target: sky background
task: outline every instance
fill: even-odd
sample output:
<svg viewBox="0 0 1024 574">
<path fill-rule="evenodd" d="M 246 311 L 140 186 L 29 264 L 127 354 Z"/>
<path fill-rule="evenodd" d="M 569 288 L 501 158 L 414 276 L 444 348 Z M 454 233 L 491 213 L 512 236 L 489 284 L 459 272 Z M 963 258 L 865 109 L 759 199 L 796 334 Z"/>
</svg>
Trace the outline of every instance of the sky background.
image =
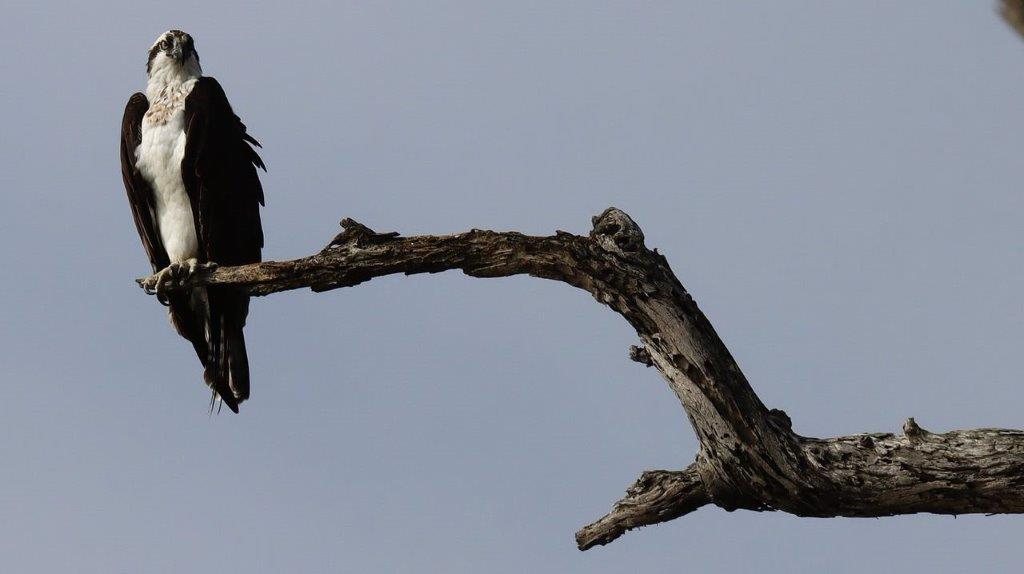
<svg viewBox="0 0 1024 574">
<path fill-rule="evenodd" d="M 0 13 L 0 263 L 0 570 L 7 572 L 705 572 L 1022 571 L 1024 517 L 918 516 L 881 519 L 810 519 L 707 507 L 682 519 L 628 534 L 611 545 L 580 554 L 572 537 L 578 527 L 604 514 L 643 469 L 680 469 L 694 460 L 697 444 L 677 400 L 657 374 L 626 359 L 636 335 L 621 318 L 569 286 L 530 278 L 473 280 L 460 274 L 388 278 L 330 293 L 291 292 L 253 301 L 247 334 L 254 393 L 240 414 L 207 415 L 208 398 L 193 351 L 169 326 L 164 309 L 132 282 L 148 271 L 119 175 L 118 140 L 123 105 L 144 84 L 147 47 L 166 28 L 192 33 L 206 73 L 219 79 L 240 116 L 264 145 L 266 259 L 293 258 L 320 250 L 347 215 L 381 231 L 446 234 L 474 227 L 542 234 L 589 231 L 589 217 L 614 204 L 632 215 L 707 313 L 767 406 L 785 408 L 802 435 L 897 431 L 909 415 L 929 430 L 1024 426 L 1022 187 L 1024 44 L 996 16 L 991 2 L 533 2 L 48 2 L 4 1 Z"/>
</svg>

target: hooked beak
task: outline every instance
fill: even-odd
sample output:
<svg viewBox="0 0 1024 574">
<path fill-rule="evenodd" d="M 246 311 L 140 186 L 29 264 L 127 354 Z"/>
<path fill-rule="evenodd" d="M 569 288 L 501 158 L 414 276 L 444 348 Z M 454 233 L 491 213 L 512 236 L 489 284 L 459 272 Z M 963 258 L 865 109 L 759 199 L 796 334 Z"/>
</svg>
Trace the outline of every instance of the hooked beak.
<svg viewBox="0 0 1024 574">
<path fill-rule="evenodd" d="M 180 38 L 176 37 L 172 39 L 172 44 L 167 52 L 167 55 L 179 63 L 183 62 L 187 54 L 187 45 Z"/>
</svg>

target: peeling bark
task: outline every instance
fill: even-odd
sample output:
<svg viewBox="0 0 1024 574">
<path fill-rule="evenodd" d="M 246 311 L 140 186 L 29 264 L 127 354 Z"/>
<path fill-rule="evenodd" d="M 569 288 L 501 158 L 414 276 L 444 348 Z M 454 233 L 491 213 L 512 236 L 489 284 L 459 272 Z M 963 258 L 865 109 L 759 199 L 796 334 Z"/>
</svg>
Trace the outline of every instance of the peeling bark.
<svg viewBox="0 0 1024 574">
<path fill-rule="evenodd" d="M 679 399 L 701 444 L 695 462 L 683 471 L 646 471 L 607 515 L 576 533 L 580 550 L 610 542 L 630 529 L 675 519 L 709 503 L 728 510 L 784 511 L 800 516 L 849 516 L 872 517 L 923 512 L 944 514 L 1024 513 L 1024 432 L 992 429 L 930 433 L 909 418 L 900 434 L 867 434 L 824 439 L 797 436 L 785 411 L 769 409 L 760 401 L 712 326 L 661 255 L 645 246 L 642 230 L 626 213 L 612 207 L 593 219 L 593 229 L 587 237 L 561 232 L 546 237 L 478 230 L 453 235 L 401 237 L 396 233 L 379 234 L 352 220 L 341 221 L 344 229 L 320 253 L 304 258 L 203 271 L 171 289 L 202 285 L 231 285 L 257 296 L 304 287 L 318 292 L 357 285 L 383 275 L 429 273 L 458 269 L 473 277 L 501 277 L 522 274 L 563 282 L 591 293 L 595 299 L 623 316 L 635 329 L 643 345 L 631 348 L 632 360 L 657 368 Z M 153 284 L 153 276 L 138 282 Z"/>
</svg>

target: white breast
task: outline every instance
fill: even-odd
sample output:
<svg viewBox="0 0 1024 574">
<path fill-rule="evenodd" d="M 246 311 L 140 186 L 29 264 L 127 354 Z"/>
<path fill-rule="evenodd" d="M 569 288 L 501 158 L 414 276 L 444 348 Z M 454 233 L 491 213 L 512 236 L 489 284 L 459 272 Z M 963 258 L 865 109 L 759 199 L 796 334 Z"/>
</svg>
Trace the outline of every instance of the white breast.
<svg viewBox="0 0 1024 574">
<path fill-rule="evenodd" d="M 150 94 L 150 109 L 144 116 L 141 127 L 141 142 L 136 151 L 137 167 L 153 190 L 155 212 L 154 217 L 161 240 L 171 262 L 181 262 L 199 255 L 196 228 L 190 202 L 182 178 L 181 165 L 185 149 L 184 114 L 184 100 L 194 85 L 194 80 L 173 86 L 168 86 L 158 92 L 147 90 Z"/>
</svg>

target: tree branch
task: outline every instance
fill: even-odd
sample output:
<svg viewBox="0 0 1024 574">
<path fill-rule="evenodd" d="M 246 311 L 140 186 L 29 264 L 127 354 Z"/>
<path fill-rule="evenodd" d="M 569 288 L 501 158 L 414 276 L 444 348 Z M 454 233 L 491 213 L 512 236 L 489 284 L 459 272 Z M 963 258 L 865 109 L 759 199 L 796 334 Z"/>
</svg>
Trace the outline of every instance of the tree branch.
<svg viewBox="0 0 1024 574">
<path fill-rule="evenodd" d="M 577 547 L 581 550 L 586 550 L 594 546 L 608 544 L 629 530 L 643 526 L 669 521 L 694 511 L 710 502 L 696 468 L 692 465 L 683 471 L 645 471 L 628 490 L 625 497 L 615 504 L 610 512 L 596 521 L 580 529 L 576 534 Z"/>
<path fill-rule="evenodd" d="M 1000 0 L 998 4 L 998 9 L 1005 22 L 1020 35 L 1024 38 L 1024 0 Z"/>
<path fill-rule="evenodd" d="M 646 248 L 642 231 L 626 213 L 611 207 L 593 220 L 593 229 L 587 237 L 561 232 L 546 237 L 478 230 L 453 235 L 401 237 L 396 233 L 379 234 L 350 219 L 342 221 L 343 230 L 321 252 L 305 258 L 202 271 L 170 289 L 209 285 L 231 285 L 257 296 L 306 287 L 318 292 L 357 285 L 383 275 L 429 273 L 458 269 L 473 277 L 500 277 L 522 274 L 559 281 L 584 290 L 621 315 L 634 327 L 643 345 L 631 351 L 631 359 L 657 368 L 679 399 L 701 444 L 695 462 L 682 472 L 654 471 L 644 473 L 607 515 L 576 533 L 580 550 L 611 541 L 630 529 L 673 519 L 710 503 L 725 509 L 779 510 L 802 516 L 884 516 L 922 512 L 946 514 L 981 513 L 1024 513 L 1024 432 L 989 429 L 932 434 L 908 419 L 901 434 L 869 434 L 823 439 L 797 436 L 785 411 L 765 408 L 716 332 L 660 254 Z M 137 280 L 151 285 L 155 277 Z"/>
</svg>

